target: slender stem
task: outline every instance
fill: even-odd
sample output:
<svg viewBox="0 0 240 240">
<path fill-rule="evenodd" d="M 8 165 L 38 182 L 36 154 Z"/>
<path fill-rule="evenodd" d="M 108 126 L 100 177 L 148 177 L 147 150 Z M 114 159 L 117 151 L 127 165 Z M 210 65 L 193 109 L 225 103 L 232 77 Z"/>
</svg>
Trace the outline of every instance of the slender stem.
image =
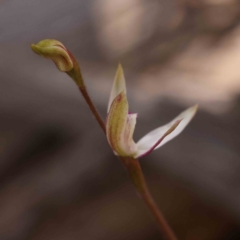
<svg viewBox="0 0 240 240">
<path fill-rule="evenodd" d="M 106 133 L 105 124 L 97 110 L 94 105 L 87 91 L 87 90 L 82 74 L 78 63 L 72 54 L 68 51 L 69 56 L 70 55 L 74 65 L 72 70 L 66 73 L 74 80 L 74 81 L 77 85 L 85 100 L 89 107 L 96 119 L 98 123 L 104 132 L 105 133 Z"/>
<path fill-rule="evenodd" d="M 149 190 L 147 185 L 140 165 L 138 159 L 120 157 L 127 170 L 134 184 L 143 200 L 144 201 L 148 208 L 154 216 L 160 228 L 160 229 L 166 240 L 177 240 L 177 239 L 174 233 L 168 224 L 160 210 L 158 208 Z"/>
<path fill-rule="evenodd" d="M 105 133 L 106 133 L 105 124 L 97 110 L 94 105 L 91 99 L 88 94 L 87 89 L 86 91 L 86 87 L 82 88 L 83 87 L 79 87 L 80 90 L 89 107 L 90 108 L 98 123 L 104 132 Z"/>
</svg>

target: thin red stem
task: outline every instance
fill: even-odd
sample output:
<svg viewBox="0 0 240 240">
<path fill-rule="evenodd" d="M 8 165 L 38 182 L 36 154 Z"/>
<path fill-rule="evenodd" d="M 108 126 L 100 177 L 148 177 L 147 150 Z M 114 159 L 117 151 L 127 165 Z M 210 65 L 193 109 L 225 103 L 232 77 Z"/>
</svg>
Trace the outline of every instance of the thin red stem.
<svg viewBox="0 0 240 240">
<path fill-rule="evenodd" d="M 79 87 L 80 90 L 89 107 L 90 108 L 98 123 L 106 135 L 106 131 L 105 124 L 97 110 L 94 105 L 91 99 L 88 94 L 87 89 L 86 91 L 86 87 L 83 88 Z"/>
<path fill-rule="evenodd" d="M 160 229 L 166 240 L 177 240 L 177 238 L 165 219 L 163 215 L 156 204 L 149 190 L 147 185 L 140 165 L 138 159 L 128 158 L 124 158 L 122 157 L 121 159 L 129 173 L 130 176 L 134 184 L 143 200 L 150 211 L 154 216 L 160 228 Z"/>
</svg>

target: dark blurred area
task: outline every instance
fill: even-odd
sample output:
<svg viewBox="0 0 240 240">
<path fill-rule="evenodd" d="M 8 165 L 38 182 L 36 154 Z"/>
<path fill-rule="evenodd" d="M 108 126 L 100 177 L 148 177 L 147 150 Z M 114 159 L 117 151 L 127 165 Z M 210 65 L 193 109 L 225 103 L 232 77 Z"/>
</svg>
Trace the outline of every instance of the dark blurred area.
<svg viewBox="0 0 240 240">
<path fill-rule="evenodd" d="M 197 103 L 201 106 L 195 118 L 181 135 L 152 154 L 141 159 L 141 163 L 152 193 L 161 209 L 180 240 L 240 240 L 240 126 L 240 0 L 85 0 L 20 0 L 2 0 L 0 4 L 0 191 L 0 240 L 103 240 L 107 239 L 118 240 L 126 239 L 149 240 L 161 239 L 153 219 L 137 195 L 124 169 L 109 147 L 105 138 L 74 84 L 67 75 L 59 72 L 53 63 L 34 54 L 30 49 L 30 45 L 46 38 L 52 38 L 63 42 L 78 59 L 90 94 L 102 115 L 106 116 L 107 103 L 118 62 L 122 62 L 126 78 L 131 111 L 139 113 L 135 136 L 136 140 L 151 130 L 168 122 L 184 109 Z"/>
</svg>

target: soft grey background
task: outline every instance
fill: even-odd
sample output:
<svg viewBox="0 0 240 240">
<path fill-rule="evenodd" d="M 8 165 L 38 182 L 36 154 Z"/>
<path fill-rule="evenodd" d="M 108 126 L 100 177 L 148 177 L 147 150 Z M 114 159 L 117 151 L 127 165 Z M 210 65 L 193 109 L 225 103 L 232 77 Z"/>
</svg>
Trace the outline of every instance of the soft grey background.
<svg viewBox="0 0 240 240">
<path fill-rule="evenodd" d="M 184 109 L 198 103 L 200 107 L 198 114 L 189 126 L 180 136 L 148 156 L 140 160 L 148 182 L 158 204 L 181 240 L 226 240 L 239 239 L 240 203 L 240 154 L 239 145 L 240 126 L 240 73 L 239 69 L 240 55 L 240 2 L 236 0 L 115 0 L 30 0 L 2 0 L 0 4 L 0 191 L 0 240 L 81 240 L 161 239 L 153 220 L 136 194 L 120 162 L 114 157 L 104 137 L 74 84 L 65 74 L 58 72 L 53 63 L 39 57 L 30 51 L 30 45 L 46 38 L 58 39 L 75 55 L 80 64 L 89 92 L 101 113 L 105 118 L 107 102 L 117 65 L 120 61 L 125 69 L 131 112 L 139 112 L 135 139 L 169 121 Z"/>
</svg>

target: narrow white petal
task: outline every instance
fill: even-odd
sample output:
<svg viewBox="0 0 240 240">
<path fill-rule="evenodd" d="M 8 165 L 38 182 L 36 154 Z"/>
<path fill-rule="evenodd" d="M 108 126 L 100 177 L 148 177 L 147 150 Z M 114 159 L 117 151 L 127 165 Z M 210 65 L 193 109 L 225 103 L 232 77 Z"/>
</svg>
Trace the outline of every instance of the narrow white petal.
<svg viewBox="0 0 240 240">
<path fill-rule="evenodd" d="M 109 112 L 110 108 L 111 105 L 113 101 L 116 97 L 117 96 L 123 91 L 126 93 L 126 87 L 124 73 L 121 65 L 119 63 L 118 67 L 114 81 L 111 92 L 109 101 L 108 106 L 107 112 Z"/>
<path fill-rule="evenodd" d="M 169 131 L 167 130 L 171 129 L 179 120 L 180 122 L 177 127 L 160 142 L 161 143 L 154 148 L 156 149 L 160 147 L 180 134 L 188 124 L 194 116 L 197 110 L 198 106 L 196 105 L 190 108 L 189 108 L 183 112 L 174 119 L 169 123 L 152 131 L 147 134 L 137 142 L 137 149 L 138 147 L 137 153 L 135 157 L 138 158 L 136 157 L 142 156 L 149 152 L 154 145 L 158 142 L 158 140 L 162 138 Z"/>
<path fill-rule="evenodd" d="M 130 155 L 131 155 L 137 151 L 137 147 L 136 144 L 133 139 L 133 135 L 135 128 L 137 116 L 137 114 L 128 114 L 126 123 L 125 128 L 125 132 L 123 140 L 123 144 L 126 152 Z"/>
</svg>

